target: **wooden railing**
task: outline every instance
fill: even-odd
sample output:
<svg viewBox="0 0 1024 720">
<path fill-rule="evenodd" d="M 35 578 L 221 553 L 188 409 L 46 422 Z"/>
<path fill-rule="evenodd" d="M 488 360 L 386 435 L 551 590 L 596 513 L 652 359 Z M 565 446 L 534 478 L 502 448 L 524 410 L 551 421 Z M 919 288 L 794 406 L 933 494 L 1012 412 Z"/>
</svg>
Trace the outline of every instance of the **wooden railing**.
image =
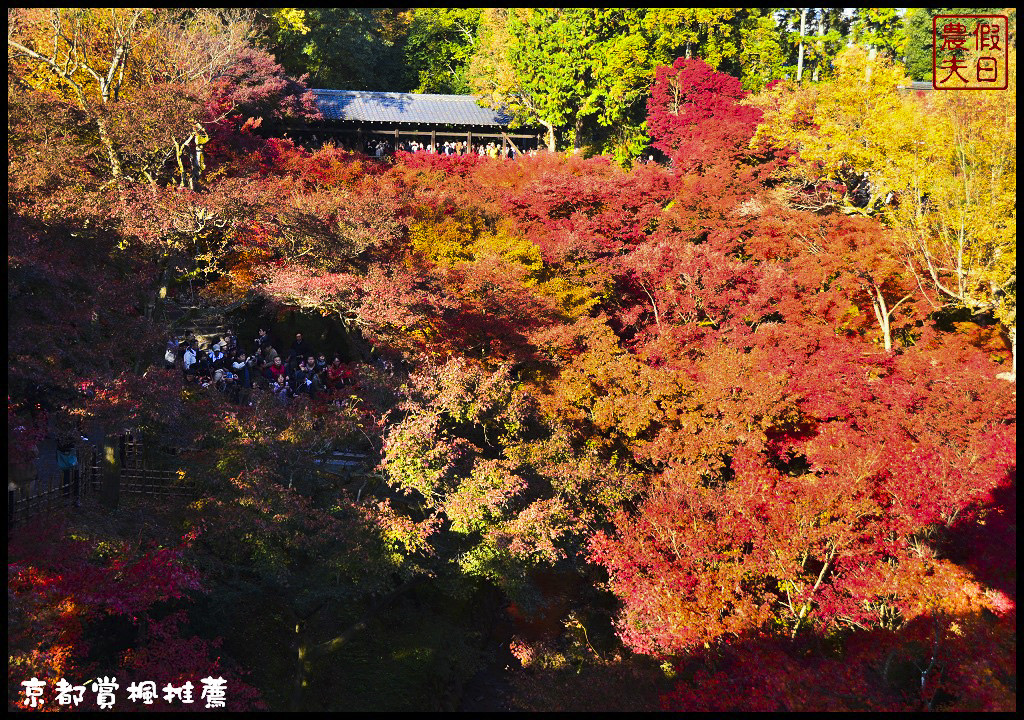
<svg viewBox="0 0 1024 720">
<path fill-rule="evenodd" d="M 80 503 L 82 499 L 97 494 L 100 487 L 100 472 L 99 455 L 95 446 L 89 445 L 78 447 L 78 465 L 66 473 L 58 469 L 45 476 L 38 476 L 26 496 L 21 490 L 8 490 L 8 526 L 22 523 L 29 518 L 38 515 L 47 514 Z"/>
<path fill-rule="evenodd" d="M 195 482 L 186 479 L 185 472 L 175 469 L 158 469 L 149 467 L 145 445 L 141 439 L 132 437 L 124 442 L 122 449 L 120 479 L 120 492 L 153 495 L 194 496 L 196 489 Z"/>
<path fill-rule="evenodd" d="M 99 452 L 94 445 L 78 445 L 78 465 L 67 473 L 57 469 L 46 475 L 39 475 L 24 493 L 21 489 L 8 491 L 8 526 L 12 527 L 23 523 L 34 516 L 46 515 L 82 504 L 82 500 L 98 495 L 101 488 L 101 465 Z M 196 488 L 194 482 L 187 481 L 181 471 L 147 467 L 145 447 L 142 441 L 129 438 L 120 445 L 118 462 L 120 466 L 119 493 L 187 497 L 195 496 Z"/>
<path fill-rule="evenodd" d="M 83 444 L 78 450 L 79 465 L 69 472 L 66 484 L 64 471 L 56 470 L 47 477 L 40 476 L 32 484 L 27 496 L 23 496 L 20 490 L 8 492 L 8 527 L 21 524 L 33 516 L 48 514 L 78 505 L 85 498 L 98 495 L 101 488 L 101 462 L 97 447 Z M 176 469 L 159 469 L 148 466 L 146 447 L 141 439 L 129 436 L 119 447 L 119 493 L 159 496 L 194 497 L 197 491 L 194 481 L 189 480 L 183 471 Z M 318 454 L 313 460 L 321 473 L 335 476 L 347 483 L 368 478 L 367 468 L 368 456 L 362 453 L 334 452 Z"/>
<path fill-rule="evenodd" d="M 313 463 L 318 466 L 321 471 L 344 477 L 348 479 L 361 476 L 366 474 L 366 468 L 369 456 L 364 453 L 342 452 L 318 453 L 313 457 Z"/>
<path fill-rule="evenodd" d="M 195 483 L 184 480 L 184 473 L 173 470 L 156 470 L 144 468 L 122 468 L 120 492 L 153 495 L 193 496 L 196 490 Z"/>
</svg>

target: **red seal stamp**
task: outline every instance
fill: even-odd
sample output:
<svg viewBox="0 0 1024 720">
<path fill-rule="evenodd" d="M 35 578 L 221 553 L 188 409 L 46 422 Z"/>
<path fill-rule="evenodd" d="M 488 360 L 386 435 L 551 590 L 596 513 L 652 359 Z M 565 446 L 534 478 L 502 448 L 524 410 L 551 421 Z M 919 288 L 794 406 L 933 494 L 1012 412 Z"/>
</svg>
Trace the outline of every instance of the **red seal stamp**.
<svg viewBox="0 0 1024 720">
<path fill-rule="evenodd" d="M 937 90 L 1004 90 L 1008 88 L 1009 62 L 1008 27 L 1008 17 L 1004 15 L 936 15 L 933 19 L 933 88 Z"/>
</svg>

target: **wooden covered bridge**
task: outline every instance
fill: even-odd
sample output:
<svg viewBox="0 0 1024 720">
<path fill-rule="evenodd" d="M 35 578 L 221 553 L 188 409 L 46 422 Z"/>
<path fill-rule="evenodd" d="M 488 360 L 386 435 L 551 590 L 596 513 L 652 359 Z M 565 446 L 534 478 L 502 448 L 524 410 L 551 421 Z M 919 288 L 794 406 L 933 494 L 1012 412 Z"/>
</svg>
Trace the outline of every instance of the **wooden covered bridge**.
<svg viewBox="0 0 1024 720">
<path fill-rule="evenodd" d="M 313 89 L 322 120 L 291 127 L 299 142 L 317 145 L 327 140 L 339 141 L 350 148 L 367 151 L 375 140 L 386 139 L 391 147 L 398 147 L 401 143 L 414 141 L 437 148 L 439 142 L 465 142 L 469 148 L 482 143 L 500 143 L 504 151 L 511 145 L 520 153 L 541 146 L 542 137 L 539 131 L 509 131 L 511 118 L 499 111 L 479 105 L 475 96 Z"/>
</svg>

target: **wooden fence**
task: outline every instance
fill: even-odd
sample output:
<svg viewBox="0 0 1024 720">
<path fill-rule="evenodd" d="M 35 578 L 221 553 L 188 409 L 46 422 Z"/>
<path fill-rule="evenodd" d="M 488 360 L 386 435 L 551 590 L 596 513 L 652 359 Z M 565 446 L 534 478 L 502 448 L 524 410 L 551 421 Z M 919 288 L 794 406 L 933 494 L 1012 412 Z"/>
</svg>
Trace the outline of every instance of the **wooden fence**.
<svg viewBox="0 0 1024 720">
<path fill-rule="evenodd" d="M 163 469 L 153 468 L 147 458 L 146 446 L 142 440 L 129 435 L 123 442 L 121 450 L 120 492 L 153 495 L 165 495 L 191 497 L 195 495 L 196 489 L 195 483 L 185 479 L 185 473 L 177 469 Z"/>
<path fill-rule="evenodd" d="M 37 477 L 26 496 L 20 490 L 8 492 L 8 526 L 13 527 L 36 515 L 46 515 L 80 504 L 83 499 L 97 495 L 101 488 L 101 463 L 99 451 L 92 445 L 80 445 L 78 449 L 79 465 L 66 474 L 58 469 L 46 477 Z M 120 468 L 119 493 L 186 498 L 195 497 L 197 490 L 194 481 L 187 480 L 184 472 L 177 469 L 152 468 L 144 441 L 131 435 L 123 437 L 119 446 L 119 462 Z M 312 461 L 319 471 L 348 483 L 369 477 L 367 470 L 368 456 L 362 453 L 335 452 L 318 454 Z"/>
<path fill-rule="evenodd" d="M 27 494 L 19 490 L 8 490 L 8 525 L 13 526 L 35 515 L 48 514 L 66 507 L 79 504 L 82 499 L 97 494 L 100 488 L 100 463 L 99 454 L 95 446 L 88 445 L 78 447 L 78 466 L 66 472 L 57 469 L 45 476 L 40 474 L 32 484 Z"/>
<path fill-rule="evenodd" d="M 47 475 L 39 475 L 25 494 L 20 490 L 8 490 L 8 527 L 21 524 L 33 516 L 45 515 L 81 504 L 82 500 L 97 495 L 101 488 L 101 464 L 99 450 L 94 445 L 78 445 L 79 465 L 67 472 L 56 470 Z M 194 497 L 196 490 L 195 483 L 184 480 L 184 474 L 177 470 L 156 469 L 147 466 L 144 442 L 127 435 L 120 444 L 119 453 L 120 477 L 119 493 L 187 497 Z"/>
</svg>

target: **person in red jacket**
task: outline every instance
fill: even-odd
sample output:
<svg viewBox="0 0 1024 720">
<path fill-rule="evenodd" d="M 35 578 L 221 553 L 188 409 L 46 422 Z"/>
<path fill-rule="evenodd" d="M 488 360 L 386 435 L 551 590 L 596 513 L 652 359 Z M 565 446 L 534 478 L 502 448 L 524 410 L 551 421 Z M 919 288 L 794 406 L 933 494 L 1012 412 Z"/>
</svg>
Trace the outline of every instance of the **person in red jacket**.
<svg viewBox="0 0 1024 720">
<path fill-rule="evenodd" d="M 276 356 L 270 365 L 268 365 L 265 371 L 266 376 L 271 383 L 275 383 L 278 377 L 283 376 L 287 378 L 287 368 L 283 363 L 280 356 Z"/>
<path fill-rule="evenodd" d="M 326 369 L 327 381 L 327 386 L 330 391 L 337 391 L 342 385 L 342 381 L 344 370 L 339 357 L 335 356 L 332 362 Z"/>
</svg>

